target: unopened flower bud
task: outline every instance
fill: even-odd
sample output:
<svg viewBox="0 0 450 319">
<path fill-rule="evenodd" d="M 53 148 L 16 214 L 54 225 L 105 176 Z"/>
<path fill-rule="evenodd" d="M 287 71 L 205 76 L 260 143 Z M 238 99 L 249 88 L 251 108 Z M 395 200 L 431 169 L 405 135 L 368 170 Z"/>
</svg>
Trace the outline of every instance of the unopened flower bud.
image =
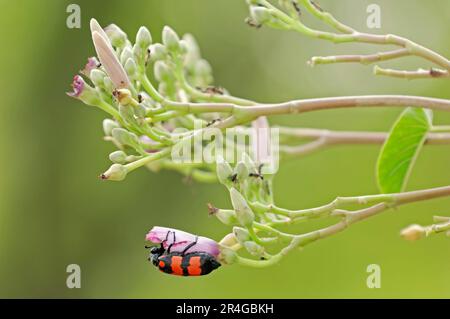
<svg viewBox="0 0 450 319">
<path fill-rule="evenodd" d="M 179 44 L 180 46 L 180 53 L 184 55 L 185 54 L 188 52 L 188 45 L 185 40 L 180 40 Z"/>
<path fill-rule="evenodd" d="M 230 265 L 237 261 L 237 255 L 235 251 L 227 247 L 221 246 L 220 249 L 219 261 L 224 264 Z"/>
<path fill-rule="evenodd" d="M 166 47 L 159 43 L 154 43 L 156 44 L 152 44 L 149 48 L 150 54 L 150 60 L 151 62 L 155 62 L 160 60 L 164 60 L 165 59 L 167 55 L 167 52 Z"/>
<path fill-rule="evenodd" d="M 208 61 L 204 60 L 205 59 L 201 59 L 197 61 L 195 68 L 195 73 L 200 76 L 204 77 L 207 76 L 211 76 L 212 70 L 211 66 Z"/>
<path fill-rule="evenodd" d="M 219 244 L 224 246 L 231 247 L 237 244 L 238 244 L 238 242 L 234 233 L 228 233 L 219 243 Z"/>
<path fill-rule="evenodd" d="M 249 172 L 244 162 L 240 161 L 236 166 L 234 170 L 235 175 L 236 174 L 238 181 L 243 181 L 248 178 L 249 174 Z"/>
<path fill-rule="evenodd" d="M 262 256 L 264 253 L 264 247 L 261 246 L 252 241 L 249 241 L 245 242 L 244 245 L 243 245 L 247 251 L 252 255 L 257 256 Z"/>
<path fill-rule="evenodd" d="M 183 37 L 183 42 L 186 46 L 187 51 L 185 57 L 185 63 L 187 67 L 191 68 L 195 66 L 196 61 L 200 60 L 201 58 L 200 51 L 196 41 L 194 37 L 190 34 L 185 34 Z"/>
<path fill-rule="evenodd" d="M 142 26 L 138 31 L 136 37 L 136 44 L 140 46 L 143 50 L 146 50 L 152 42 L 152 37 L 150 32 L 146 27 Z"/>
<path fill-rule="evenodd" d="M 125 164 L 127 161 L 127 154 L 124 152 L 119 150 L 114 152 L 113 152 L 109 155 L 109 159 L 114 163 L 121 164 Z"/>
<path fill-rule="evenodd" d="M 92 69 L 90 73 L 90 78 L 93 83 L 96 87 L 104 88 L 104 79 L 106 75 L 104 72 L 98 69 Z"/>
<path fill-rule="evenodd" d="M 250 9 L 250 15 L 254 22 L 259 25 L 263 25 L 264 24 L 274 28 L 281 29 L 288 29 L 290 25 L 288 25 L 275 15 L 277 11 L 261 6 L 251 6 Z"/>
<path fill-rule="evenodd" d="M 210 65 L 206 60 L 202 59 L 196 61 L 194 71 L 195 75 L 200 82 L 198 83 L 202 86 L 205 86 L 210 84 L 212 82 L 213 78 L 212 73 L 212 69 Z"/>
<path fill-rule="evenodd" d="M 125 71 L 119 61 L 113 49 L 108 41 L 101 34 L 96 31 L 95 30 L 92 34 L 94 45 L 98 56 L 106 72 L 113 83 L 115 88 L 124 88 L 130 86 L 130 83 Z"/>
<path fill-rule="evenodd" d="M 142 49 L 138 44 L 134 44 L 132 49 L 133 55 L 136 60 L 139 63 L 137 64 L 141 64 L 145 62 L 145 55 L 147 51 L 146 49 Z"/>
<path fill-rule="evenodd" d="M 105 76 L 103 80 L 104 86 L 105 91 L 108 92 L 112 93 L 114 90 L 114 85 L 110 78 L 108 77 L 110 76 Z"/>
<path fill-rule="evenodd" d="M 230 165 L 222 158 L 217 158 L 216 171 L 219 182 L 224 185 L 230 185 L 230 177 L 232 176 L 233 172 L 233 171 Z"/>
<path fill-rule="evenodd" d="M 226 225 L 230 226 L 235 225 L 238 223 L 236 215 L 234 211 L 232 210 L 228 210 L 220 209 L 215 207 L 210 204 L 208 204 L 208 208 L 210 216 L 211 215 L 213 215 L 219 219 L 219 221 Z"/>
<path fill-rule="evenodd" d="M 230 190 L 230 193 L 232 204 L 236 212 L 236 215 L 238 220 L 241 225 L 245 227 L 249 227 L 251 226 L 253 222 L 255 217 L 253 212 L 249 206 L 248 205 L 244 197 L 236 189 L 232 187 Z"/>
<path fill-rule="evenodd" d="M 132 78 L 136 76 L 137 72 L 137 67 L 136 63 L 133 58 L 128 58 L 124 66 L 125 70 L 130 78 Z"/>
<path fill-rule="evenodd" d="M 180 40 L 178 36 L 174 30 L 168 26 L 163 27 L 162 37 L 162 41 L 169 51 L 176 52 L 179 48 L 179 42 Z"/>
<path fill-rule="evenodd" d="M 415 224 L 409 226 L 402 230 L 400 234 L 403 239 L 410 241 L 414 241 L 423 238 L 426 234 L 426 230 L 422 226 Z"/>
<path fill-rule="evenodd" d="M 255 20 L 255 22 L 259 24 L 263 24 L 269 22 L 273 22 L 278 19 L 274 14 L 274 10 L 266 8 L 267 7 L 261 6 L 251 6 L 250 9 L 250 13 L 251 17 Z"/>
<path fill-rule="evenodd" d="M 251 240 L 250 234 L 249 234 L 248 230 L 240 227 L 233 227 L 233 232 L 236 238 L 239 243 L 243 244 L 248 241 Z"/>
<path fill-rule="evenodd" d="M 122 65 L 125 65 L 126 61 L 130 58 L 132 59 L 134 56 L 131 48 L 127 47 L 125 47 L 120 56 L 120 61 Z"/>
<path fill-rule="evenodd" d="M 172 79 L 171 72 L 167 64 L 161 61 L 157 61 L 154 66 L 154 74 L 156 79 L 160 82 L 170 82 Z"/>
<path fill-rule="evenodd" d="M 139 140 L 136 134 L 130 132 L 125 129 L 121 128 L 114 128 L 112 131 L 112 135 L 115 140 L 119 143 L 123 145 L 126 145 L 134 147 L 138 145 L 139 144 Z"/>
<path fill-rule="evenodd" d="M 105 180 L 118 181 L 124 180 L 128 172 L 127 168 L 123 165 L 119 164 L 113 164 L 106 172 L 101 175 L 101 179 Z"/>
<path fill-rule="evenodd" d="M 127 41 L 127 36 L 125 32 L 116 25 L 114 24 L 110 24 L 110 25 L 104 28 L 105 33 L 107 34 L 113 46 L 120 48 L 124 47 Z"/>
<path fill-rule="evenodd" d="M 106 34 L 104 30 L 100 25 L 96 19 L 92 18 L 90 21 L 90 27 L 91 33 L 92 35 L 95 31 L 96 32 L 101 36 L 103 37 L 110 47 L 111 47 L 111 44 L 107 34 Z"/>
<path fill-rule="evenodd" d="M 105 136 L 111 136 L 112 134 L 112 130 L 120 127 L 118 123 L 113 120 L 109 119 L 104 119 L 103 122 L 103 128 Z"/>
<path fill-rule="evenodd" d="M 258 24 L 264 24 L 264 23 L 269 21 L 272 19 L 272 15 L 270 11 L 270 10 L 265 7 L 259 6 L 251 6 L 250 9 L 250 14 L 252 19 Z"/>
</svg>

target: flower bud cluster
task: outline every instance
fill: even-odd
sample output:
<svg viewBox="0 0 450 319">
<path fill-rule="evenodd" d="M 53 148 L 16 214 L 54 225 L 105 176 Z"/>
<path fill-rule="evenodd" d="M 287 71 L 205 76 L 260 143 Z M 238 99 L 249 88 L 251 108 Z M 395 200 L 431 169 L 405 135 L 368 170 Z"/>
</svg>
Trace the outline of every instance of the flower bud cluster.
<svg viewBox="0 0 450 319">
<path fill-rule="evenodd" d="M 231 210 L 216 208 L 209 204 L 209 212 L 225 225 L 233 227 L 232 235 L 237 244 L 246 249 L 251 255 L 263 258 L 266 253 L 264 245 L 264 239 L 257 237 L 254 227 L 255 223 L 264 222 L 267 214 L 261 214 L 261 211 L 252 208 L 260 205 L 264 205 L 270 202 L 270 189 L 271 187 L 268 176 L 264 177 L 260 172 L 260 167 L 245 153 L 243 153 L 242 159 L 233 167 L 221 157 L 217 157 L 216 169 L 219 182 L 225 186 L 229 191 L 231 202 L 233 209 Z"/>
<path fill-rule="evenodd" d="M 197 45 L 191 34 L 180 38 L 174 30 L 166 26 L 162 32 L 162 43 L 153 43 L 151 32 L 145 27 L 141 27 L 136 34 L 135 43 L 132 43 L 124 31 L 114 23 L 103 29 L 96 20 L 92 19 L 90 24 L 93 43 L 97 56 L 89 58 L 87 64 L 74 79 L 72 85 L 73 91 L 67 94 L 85 103 L 99 108 L 111 115 L 112 119 L 106 119 L 103 124 L 106 140 L 113 142 L 119 150 L 110 153 L 110 159 L 114 164 L 102 177 L 109 180 L 119 180 L 125 177 L 124 170 L 118 176 L 119 166 L 130 163 L 173 144 L 171 131 L 174 127 L 190 125 L 186 119 L 181 119 L 176 112 L 166 109 L 162 103 L 165 99 L 176 101 L 180 100 L 179 93 L 185 85 L 208 85 L 212 80 L 211 69 L 206 61 L 202 59 Z M 159 91 L 154 89 L 147 75 L 147 68 L 151 63 L 154 73 L 154 77 L 159 83 Z M 188 170 L 178 169 L 189 174 Z"/>
<path fill-rule="evenodd" d="M 291 28 L 290 24 L 283 19 L 278 10 L 266 7 L 262 1 L 254 0 L 247 1 L 249 6 L 249 10 L 250 16 L 247 20 L 254 26 L 260 26 L 264 25 L 273 28 L 277 29 L 288 30 Z M 295 12 L 298 16 L 299 10 L 297 4 L 291 1 L 287 4 L 283 1 L 281 1 L 283 6 L 287 5 L 291 14 Z"/>
</svg>

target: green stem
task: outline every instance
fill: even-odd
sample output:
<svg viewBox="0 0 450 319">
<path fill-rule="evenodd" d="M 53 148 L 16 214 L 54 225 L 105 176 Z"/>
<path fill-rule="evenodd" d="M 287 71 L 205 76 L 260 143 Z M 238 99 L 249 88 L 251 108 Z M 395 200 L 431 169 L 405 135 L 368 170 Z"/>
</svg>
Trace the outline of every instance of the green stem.
<svg viewBox="0 0 450 319">
<path fill-rule="evenodd" d="M 409 203 L 450 196 L 450 186 L 433 188 L 402 193 L 374 195 L 353 197 L 342 197 L 338 198 L 329 204 L 313 209 L 317 211 L 328 212 L 336 211 L 336 207 L 342 204 L 372 204 L 372 206 L 355 211 L 339 211 L 339 215 L 343 217 L 339 222 L 327 227 L 307 233 L 293 236 L 290 244 L 270 259 L 266 261 L 262 261 L 252 260 L 240 257 L 238 259 L 238 263 L 247 266 L 260 268 L 270 266 L 280 261 L 283 256 L 296 247 L 303 247 L 320 239 L 326 238 L 336 234 L 346 229 L 353 224 L 381 213 L 393 207 Z M 447 222 L 429 229 L 430 232 L 442 232 L 448 230 Z M 308 211 L 312 210 L 303 210 L 303 212 Z"/>
<path fill-rule="evenodd" d="M 318 8 L 317 5 L 313 4 L 312 1 L 308 0 L 301 0 L 301 2 L 309 12 L 315 16 L 317 18 L 323 21 L 331 26 L 337 30 L 344 33 L 351 33 L 355 32 L 355 30 L 348 26 L 340 22 L 336 19 L 335 20 L 334 16 L 329 13 Z"/>
<path fill-rule="evenodd" d="M 151 98 L 157 102 L 161 102 L 165 101 L 165 99 L 154 87 L 148 78 L 146 74 L 142 74 L 140 77 L 140 80 L 144 88 Z"/>
<path fill-rule="evenodd" d="M 177 110 L 184 113 L 191 113 L 193 114 L 219 112 L 233 114 L 230 117 L 212 126 L 212 127 L 225 128 L 249 122 L 260 116 L 268 116 L 288 114 L 296 114 L 329 109 L 359 107 L 404 107 L 406 106 L 426 108 L 445 111 L 450 111 L 450 100 L 417 96 L 393 95 L 368 95 L 366 96 L 351 96 L 320 98 L 297 100 L 275 104 L 258 104 L 253 106 L 247 107 L 229 103 L 213 103 L 165 102 L 166 108 Z"/>
<path fill-rule="evenodd" d="M 450 221 L 447 222 L 438 224 L 431 225 L 426 227 L 426 235 L 427 237 L 433 234 L 437 234 L 439 233 L 446 232 L 450 231 Z"/>
<path fill-rule="evenodd" d="M 263 246 L 267 244 L 267 242 L 262 241 L 257 235 L 253 227 L 251 226 L 249 227 L 247 227 L 247 229 L 252 240 L 258 244 Z"/>
<path fill-rule="evenodd" d="M 274 228 L 267 224 L 263 224 L 256 222 L 254 222 L 253 225 L 256 229 L 277 235 L 280 238 L 284 240 L 288 239 L 292 239 L 295 235 L 290 234 L 280 231 L 279 230 Z"/>
<path fill-rule="evenodd" d="M 435 79 L 441 78 L 442 79 L 450 77 L 450 72 L 446 70 L 436 69 L 432 68 L 427 70 L 423 69 L 413 71 L 403 70 L 390 69 L 382 68 L 376 65 L 373 70 L 375 75 L 380 75 L 411 80 L 418 79 L 434 78 Z"/>
<path fill-rule="evenodd" d="M 145 165 L 149 163 L 160 159 L 166 156 L 171 153 L 171 148 L 167 148 L 155 153 L 151 154 L 138 160 L 131 163 L 125 165 L 126 168 L 128 172 L 130 172 Z"/>
<path fill-rule="evenodd" d="M 113 106 L 102 100 L 98 105 L 98 107 L 104 111 L 109 114 L 117 121 L 118 121 L 121 126 L 125 127 L 128 125 L 126 125 L 117 109 L 116 110 Z"/>
<path fill-rule="evenodd" d="M 439 133 L 449 133 L 450 131 L 450 125 L 444 125 L 440 126 L 433 126 L 430 131 L 432 132 Z"/>
<path fill-rule="evenodd" d="M 390 34 L 384 35 L 378 35 L 359 32 L 343 24 L 336 19 L 329 13 L 321 10 L 308 0 L 301 0 L 303 5 L 316 17 L 332 26 L 344 34 L 329 32 L 325 32 L 309 28 L 300 21 L 289 16 L 267 1 L 263 0 L 261 4 L 272 10 L 273 14 L 293 30 L 310 37 L 327 40 L 336 43 L 357 42 L 384 45 L 395 45 L 407 49 L 409 54 L 421 57 L 442 67 L 450 73 L 450 60 L 439 54 L 406 38 Z"/>
<path fill-rule="evenodd" d="M 197 89 L 192 87 L 187 80 L 184 73 L 184 67 L 181 61 L 177 60 L 175 64 L 175 73 L 177 79 L 181 86 L 190 97 L 195 100 L 207 101 L 211 102 L 224 103 L 228 103 L 245 106 L 255 105 L 256 103 L 253 101 L 236 97 L 229 95 L 209 93 L 202 92 Z"/>
<path fill-rule="evenodd" d="M 280 254 L 275 254 L 277 255 L 273 255 L 270 259 L 266 260 L 257 260 L 246 258 L 239 256 L 237 256 L 237 258 L 236 262 L 241 265 L 256 268 L 263 268 L 274 265 L 279 262 L 282 258 L 283 256 Z"/>
</svg>

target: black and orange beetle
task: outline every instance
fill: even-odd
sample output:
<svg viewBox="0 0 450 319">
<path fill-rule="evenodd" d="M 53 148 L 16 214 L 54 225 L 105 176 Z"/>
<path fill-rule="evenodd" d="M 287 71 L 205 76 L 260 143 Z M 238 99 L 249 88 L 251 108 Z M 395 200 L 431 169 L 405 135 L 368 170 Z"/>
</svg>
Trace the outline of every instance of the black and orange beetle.
<svg viewBox="0 0 450 319">
<path fill-rule="evenodd" d="M 186 253 L 189 249 L 196 245 L 198 237 L 196 237 L 195 241 L 186 246 L 182 252 L 171 252 L 171 248 L 176 241 L 175 236 L 175 232 L 168 231 L 166 238 L 160 245 L 159 247 L 155 246 L 151 247 L 147 246 L 145 247 L 150 249 L 150 255 L 148 260 L 152 262 L 159 270 L 168 274 L 183 276 L 199 276 L 206 275 L 222 265 L 217 261 L 215 257 L 205 252 L 192 252 Z M 166 250 L 163 245 L 168 239 L 171 232 L 173 235 L 173 240 Z"/>
</svg>

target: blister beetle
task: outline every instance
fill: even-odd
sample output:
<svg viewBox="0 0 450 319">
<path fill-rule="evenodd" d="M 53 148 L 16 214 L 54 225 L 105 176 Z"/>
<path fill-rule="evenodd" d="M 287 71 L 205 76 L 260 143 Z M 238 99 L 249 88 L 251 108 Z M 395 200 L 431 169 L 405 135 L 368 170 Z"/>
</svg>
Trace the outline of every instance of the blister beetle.
<svg viewBox="0 0 450 319">
<path fill-rule="evenodd" d="M 187 251 L 196 245 L 198 240 L 198 236 L 196 236 L 195 241 L 185 247 L 182 252 L 171 252 L 172 246 L 176 243 L 175 232 L 173 231 L 168 231 L 165 240 L 158 246 L 146 246 L 146 248 L 150 249 L 150 255 L 148 259 L 150 261 L 161 271 L 168 274 L 183 276 L 199 276 L 206 275 L 221 266 L 221 265 L 214 256 L 208 253 L 199 251 L 195 253 L 195 251 L 187 253 Z M 164 245 L 168 239 L 171 232 L 173 235 L 173 241 L 165 250 Z"/>
</svg>

